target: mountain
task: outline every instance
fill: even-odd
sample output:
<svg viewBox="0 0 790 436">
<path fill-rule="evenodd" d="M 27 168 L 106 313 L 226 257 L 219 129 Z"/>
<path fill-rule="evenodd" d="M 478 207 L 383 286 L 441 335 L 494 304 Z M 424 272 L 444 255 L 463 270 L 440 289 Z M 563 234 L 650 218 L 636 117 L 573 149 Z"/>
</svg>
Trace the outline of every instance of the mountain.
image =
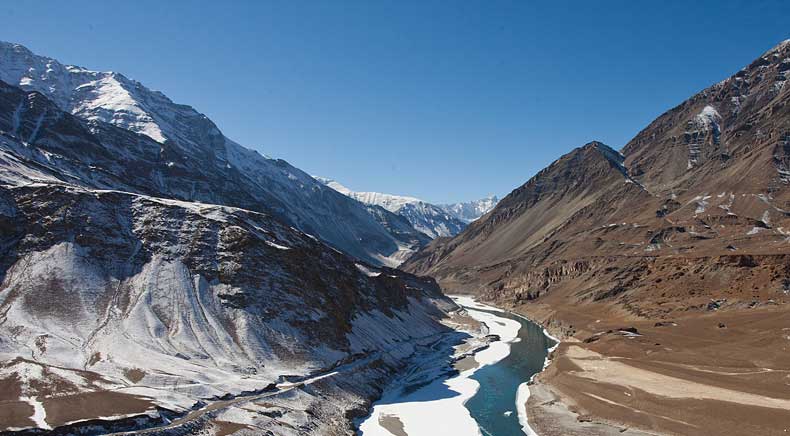
<svg viewBox="0 0 790 436">
<path fill-rule="evenodd" d="M 493 195 L 482 199 L 468 202 L 438 205 L 442 209 L 444 210 L 452 216 L 468 224 L 469 223 L 478 219 L 494 208 L 499 201 L 497 197 Z"/>
<path fill-rule="evenodd" d="M 398 241 L 359 203 L 323 186 L 283 161 L 265 158 L 230 141 L 204 116 L 113 73 L 94 73 L 33 55 L 19 46 L 4 44 L 0 53 L 1 78 L 23 85 L 23 89 L 0 80 L 0 404 L 0 432 L 91 434 L 150 429 L 157 434 L 224 434 L 246 430 L 259 434 L 350 434 L 354 419 L 365 414 L 394 374 L 439 340 L 458 338 L 441 320 L 457 307 L 441 293 L 435 282 L 393 269 L 369 264 L 342 253 L 302 228 L 362 257 L 380 261 L 398 251 Z M 350 243 L 350 238 L 371 238 L 375 243 Z M 392 252 L 372 249 L 394 247 Z"/>
<path fill-rule="evenodd" d="M 771 371 L 787 371 L 785 330 L 790 298 L 790 87 L 785 85 L 790 71 L 790 39 L 769 50 L 734 75 L 706 89 L 659 116 L 618 152 L 599 142 L 591 142 L 563 156 L 502 199 L 494 209 L 451 239 L 436 239 L 401 266 L 409 272 L 434 276 L 446 292 L 467 292 L 512 308 L 542 323 L 556 335 L 568 338 L 554 355 L 552 367 L 530 389 L 529 422 L 540 434 L 578 434 L 579 428 L 557 431 L 561 408 L 581 420 L 615 423 L 612 434 L 624 426 L 662 434 L 729 434 L 780 433 L 790 418 L 786 408 L 771 406 L 786 397 Z M 747 404 L 733 399 L 749 393 L 757 396 Z M 679 386 L 695 386 L 695 394 L 672 390 Z M 740 407 L 752 407 L 748 413 L 730 413 Z M 685 412 L 666 414 L 681 404 Z"/>
<path fill-rule="evenodd" d="M 461 231 L 466 225 L 465 221 L 457 218 L 442 207 L 425 202 L 416 198 L 371 192 L 355 192 L 336 181 L 329 179 L 318 177 L 316 179 L 335 190 L 368 205 L 380 207 L 406 218 L 416 230 L 432 238 L 453 236 Z"/>
<path fill-rule="evenodd" d="M 86 128 L 76 133 L 82 137 L 68 139 L 88 143 L 96 150 L 113 148 L 112 153 L 96 153 L 88 163 L 79 148 L 69 147 L 59 150 L 48 150 L 45 142 L 41 146 L 49 155 L 40 154 L 35 158 L 49 166 L 66 165 L 63 174 L 82 174 L 80 178 L 91 186 L 121 182 L 125 190 L 180 199 L 233 206 L 271 214 L 302 231 L 320 238 L 336 248 L 372 264 L 394 266 L 421 245 L 417 232 L 392 234 L 370 215 L 364 206 L 324 186 L 302 171 L 282 160 L 269 158 L 243 147 L 224 136 L 212 121 L 189 106 L 174 103 L 164 95 L 118 73 L 91 71 L 80 67 L 64 65 L 53 59 L 36 55 L 21 45 L 0 42 L 0 81 L 46 97 L 50 104 L 31 94 L 38 110 L 44 111 L 40 122 L 55 121 L 61 110 L 85 121 Z M 17 125 L 22 110 L 34 110 L 13 99 L 11 130 Z M 23 141 L 33 143 L 42 132 L 34 128 Z"/>
<path fill-rule="evenodd" d="M 432 274 L 445 284 L 517 299 L 533 298 L 555 287 L 538 271 L 552 271 L 553 267 L 584 259 L 584 275 L 607 263 L 603 258 L 614 257 L 626 262 L 653 262 L 659 259 L 698 258 L 712 259 L 751 256 L 757 264 L 789 249 L 786 245 L 790 198 L 788 171 L 790 147 L 790 91 L 784 86 L 790 70 L 790 43 L 786 40 L 731 77 L 704 90 L 656 119 L 622 149 L 622 154 L 601 143 L 595 141 L 567 153 L 500 201 L 493 210 L 450 240 L 435 241 L 404 265 L 407 270 Z M 639 313 L 648 306 L 648 295 L 642 295 L 628 307 Z M 575 294 L 574 301 L 598 294 L 593 283 L 588 283 L 589 292 Z M 764 286 L 768 294 L 782 287 L 780 276 Z M 710 297 L 706 293 L 695 298 L 701 301 Z"/>
<path fill-rule="evenodd" d="M 481 282 L 485 283 L 506 271 L 511 275 L 514 268 L 531 269 L 532 265 L 523 263 L 523 257 L 539 249 L 561 230 L 569 227 L 569 217 L 584 216 L 579 212 L 616 199 L 623 201 L 642 201 L 648 194 L 629 177 L 622 165 L 623 157 L 609 147 L 599 142 L 592 142 L 562 157 L 501 200 L 494 209 L 481 219 L 473 222 L 461 233 L 451 240 L 436 240 L 424 250 L 414 255 L 404 267 L 408 270 L 433 275 L 445 286 L 452 288 L 459 286 L 465 290 L 476 291 Z M 545 251 L 539 250 L 534 256 L 545 256 Z M 607 217 L 616 211 L 605 210 Z M 497 265 L 494 269 L 487 267 Z"/>
</svg>

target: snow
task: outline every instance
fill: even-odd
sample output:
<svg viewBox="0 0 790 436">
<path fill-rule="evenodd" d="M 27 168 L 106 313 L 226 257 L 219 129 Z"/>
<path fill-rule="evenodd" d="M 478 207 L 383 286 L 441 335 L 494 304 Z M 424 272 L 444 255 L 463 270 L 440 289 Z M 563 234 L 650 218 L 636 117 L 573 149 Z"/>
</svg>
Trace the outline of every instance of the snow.
<svg viewBox="0 0 790 436">
<path fill-rule="evenodd" d="M 287 247 L 267 240 L 265 243 L 270 246 L 280 250 L 290 250 L 290 247 Z"/>
<path fill-rule="evenodd" d="M 486 310 L 490 311 L 499 312 L 505 312 L 504 310 L 496 307 L 483 304 L 476 301 L 474 297 L 466 295 L 450 295 L 451 298 L 458 304 L 462 306 L 474 309 Z"/>
<path fill-rule="evenodd" d="M 696 120 L 703 125 L 707 127 L 717 122 L 722 118 L 718 112 L 714 107 L 710 105 L 706 105 L 700 113 L 696 116 Z"/>
<path fill-rule="evenodd" d="M 34 409 L 34 413 L 31 418 L 38 428 L 48 430 L 52 428 L 46 422 L 46 411 L 42 403 L 38 401 L 36 397 L 31 397 L 29 398 L 20 398 L 20 400 L 28 402 Z"/>
<path fill-rule="evenodd" d="M 97 80 L 87 82 L 76 87 L 75 91 L 81 93 L 89 92 L 95 98 L 83 100 L 71 108 L 71 112 L 78 114 L 84 114 L 85 119 L 102 121 L 120 125 L 126 128 L 146 135 L 158 142 L 162 143 L 167 139 L 164 133 L 152 117 L 138 101 L 140 97 L 133 94 L 135 89 L 119 79 L 123 77 L 111 73 L 107 74 L 88 72 L 103 76 Z M 99 112 L 97 108 L 104 109 Z"/>
<path fill-rule="evenodd" d="M 771 222 L 770 219 L 770 215 L 769 210 L 765 210 L 763 214 L 762 213 L 761 221 L 770 226 Z"/>
<path fill-rule="evenodd" d="M 478 219 L 493 209 L 497 204 L 499 200 L 496 196 L 492 195 L 491 196 L 478 200 L 467 202 L 439 205 L 445 211 L 455 217 L 468 224 Z"/>
<path fill-rule="evenodd" d="M 217 159 L 194 171 L 215 170 L 224 172 L 231 168 L 240 173 L 244 182 L 239 189 L 260 204 L 275 204 L 283 209 L 280 214 L 285 221 L 313 234 L 337 248 L 369 263 L 396 266 L 419 247 L 419 243 L 405 240 L 396 230 L 391 231 L 371 215 L 366 207 L 328 189 L 305 173 L 283 161 L 272 159 L 244 147 L 225 137 L 211 120 L 190 106 L 173 102 L 166 96 L 118 73 L 95 71 L 76 66 L 64 65 L 53 59 L 37 55 L 20 45 L 0 42 L 0 80 L 28 91 L 37 91 L 43 94 L 62 110 L 90 122 L 105 122 L 148 137 L 161 145 L 159 152 L 171 151 L 178 154 L 185 162 L 193 156 L 213 156 Z M 31 183 L 54 178 L 42 171 L 34 175 L 16 168 L 0 168 L 0 176 L 16 183 Z M 92 183 L 92 175 L 79 174 L 78 161 L 51 164 L 54 171 Z M 159 171 L 150 175 L 168 197 L 191 198 L 193 193 L 177 192 Z M 112 149 L 119 161 L 133 161 L 142 159 L 134 149 Z M 205 200 L 220 203 L 233 200 L 210 193 L 203 196 Z M 111 161 L 94 168 L 96 172 L 109 171 L 117 163 Z M 162 167 L 178 166 L 178 160 L 162 161 Z M 20 139 L 30 142 L 37 134 L 34 129 L 32 137 Z M 398 244 L 412 244 L 404 251 Z"/>
<path fill-rule="evenodd" d="M 389 255 L 375 254 L 372 256 L 380 265 L 392 268 L 396 268 L 414 253 L 417 251 L 416 247 L 407 246 L 399 241 L 395 243 L 397 248 L 394 252 L 389 253 Z"/>
<path fill-rule="evenodd" d="M 38 91 L 52 99 L 57 105 L 66 111 L 90 120 L 101 120 L 144 134 L 159 142 L 164 142 L 167 136 L 161 127 L 163 120 L 156 121 L 152 113 L 162 106 L 172 103 L 163 94 L 149 91 L 121 75 L 110 72 L 97 72 L 74 66 L 66 66 L 52 59 L 35 55 L 21 45 L 5 43 L 0 43 L 0 57 L 3 61 L 3 66 L 0 70 L 0 80 L 20 86 L 25 89 Z"/>
<path fill-rule="evenodd" d="M 392 436 L 378 421 L 382 416 L 395 416 L 402 422 L 406 433 L 411 436 L 444 434 L 477 436 L 481 434 L 477 424 L 463 404 L 477 392 L 480 383 L 470 378 L 480 367 L 493 364 L 505 358 L 510 353 L 510 344 L 516 340 L 520 325 L 517 321 L 468 308 L 469 315 L 475 319 L 485 323 L 490 329 L 489 333 L 499 335 L 501 339 L 473 356 L 480 365 L 476 368 L 467 370 L 449 379 L 440 378 L 429 384 L 411 393 L 404 393 L 397 389 L 386 392 L 380 401 L 374 404 L 372 414 L 360 425 L 360 433 L 365 436 Z M 474 307 L 499 311 L 498 309 L 475 302 Z M 466 297 L 462 301 L 469 301 Z"/>
<path fill-rule="evenodd" d="M 232 167 L 242 175 L 233 181 L 249 180 L 245 193 L 289 219 L 287 225 L 265 214 L 223 205 L 227 200 L 214 193 L 197 198 L 184 190 L 154 191 L 158 196 L 127 192 L 113 181 L 93 184 L 89 176 L 125 162 L 135 150 L 114 150 L 108 145 L 109 165 L 69 152 L 54 134 L 34 145 L 4 135 L 0 147 L 0 178 L 12 197 L 29 198 L 31 185 L 43 187 L 41 201 L 24 201 L 25 212 L 50 214 L 46 208 L 62 202 L 72 209 L 61 217 L 69 226 L 50 226 L 46 237 L 30 232 L 4 278 L 5 292 L 0 293 L 0 363 L 0 379 L 20 379 L 24 398 L 34 407 L 36 424 L 44 428 L 46 416 L 38 389 L 52 373 L 74 392 L 111 391 L 150 398 L 151 406 L 184 412 L 202 401 L 264 388 L 287 377 L 306 378 L 346 361 L 366 358 L 352 355 L 347 346 L 387 361 L 389 366 L 374 371 L 387 372 L 402 358 L 448 331 L 438 321 L 437 307 L 450 302 L 409 297 L 407 307 L 392 311 L 382 306 L 402 298 L 383 295 L 375 280 L 375 266 L 365 275 L 330 248 L 289 227 L 301 227 L 324 237 L 336 235 L 337 246 L 348 250 L 350 240 L 373 240 L 382 246 L 353 245 L 360 259 L 409 254 L 417 247 L 401 244 L 370 216 L 364 206 L 320 184 L 284 161 L 273 161 L 228 140 L 204 116 L 118 74 L 94 72 L 34 56 L 20 46 L 0 43 L 0 75 L 45 93 L 58 104 L 86 120 L 103 120 L 165 142 L 161 144 L 123 131 L 122 136 L 145 144 L 145 153 L 172 152 L 176 162 L 158 159 L 150 178 L 163 180 L 164 165 L 174 166 L 210 150 L 217 158 L 198 170 Z M 353 318 L 347 339 L 345 321 L 340 326 L 322 303 L 341 292 L 359 306 L 339 308 Z M 244 249 L 263 247 L 264 255 L 247 264 L 242 253 L 227 248 L 241 240 Z M 298 265 L 285 265 L 273 249 L 299 251 Z M 0 211 L 5 217 L 20 213 L 23 205 L 2 199 Z M 280 387 L 303 386 L 338 374 L 334 371 L 298 382 L 280 382 Z M 11 367 L 5 365 L 21 356 L 35 360 Z M 243 268 L 253 279 L 235 276 L 235 268 Z M 167 196 L 200 199 L 205 202 L 173 200 Z M 320 390 L 325 383 L 310 388 L 319 394 L 335 394 Z M 226 238 L 226 233 L 239 232 L 242 239 Z M 131 370 L 141 371 L 141 379 L 128 375 Z M 298 280 L 303 270 L 315 276 Z M 109 132 L 121 131 L 94 121 Z M 189 147 L 199 147 L 200 154 L 191 155 Z M 232 304 L 250 295 L 254 301 Z M 30 116 L 24 120 L 33 127 L 37 120 Z M 314 326 L 327 329 L 319 338 Z M 79 184 L 71 186 L 51 175 Z M 63 150 L 64 157 L 46 150 Z M 189 137 L 192 130 L 207 134 Z"/>
<path fill-rule="evenodd" d="M 712 198 L 710 195 L 705 194 L 697 196 L 692 199 L 692 202 L 696 202 L 695 216 L 705 212 L 707 207 L 709 204 L 708 200 Z"/>
<path fill-rule="evenodd" d="M 383 207 L 391 212 L 395 213 L 406 204 L 420 203 L 422 200 L 412 197 L 385 194 L 374 192 L 356 192 L 336 181 L 331 179 L 315 176 L 316 179 L 333 189 L 347 196 L 354 198 L 363 203 L 368 204 L 378 205 Z"/>
<path fill-rule="evenodd" d="M 316 176 L 315 179 L 340 193 L 367 205 L 380 206 L 388 211 L 405 217 L 415 229 L 432 238 L 453 236 L 460 232 L 465 226 L 465 222 L 456 218 L 440 207 L 413 197 L 379 193 L 375 192 L 356 192 L 334 180 Z"/>
<path fill-rule="evenodd" d="M 299 386 L 304 386 L 309 385 L 326 378 L 332 377 L 340 373 L 338 371 L 333 371 L 328 373 L 309 378 L 305 380 L 296 382 L 282 382 L 277 384 L 276 387 L 279 389 L 286 389 Z"/>
<path fill-rule="evenodd" d="M 0 303 L 5 309 L 0 335 L 6 335 L 8 327 L 18 331 L 12 342 L 0 343 L 0 361 L 12 360 L 22 352 L 29 359 L 30 350 L 36 350 L 33 357 L 43 364 L 23 362 L 15 366 L 0 368 L 0 378 L 17 378 L 26 386 L 43 379 L 50 373 L 82 390 L 96 390 L 99 382 L 103 389 L 150 398 L 159 406 L 176 411 L 188 410 L 199 400 L 264 388 L 284 376 L 310 376 L 322 365 L 331 365 L 351 355 L 323 345 L 311 346 L 308 351 L 298 347 L 307 342 L 298 328 L 288 322 L 288 317 L 316 320 L 326 319 L 326 314 L 319 309 L 304 310 L 305 301 L 294 295 L 272 295 L 277 298 L 290 298 L 288 305 L 300 308 L 298 312 L 280 310 L 277 315 L 258 316 L 252 311 L 234 310 L 223 305 L 218 296 L 237 292 L 230 286 L 208 281 L 190 271 L 183 262 L 169 254 L 155 254 L 139 271 L 121 283 L 109 279 L 96 266 L 88 251 L 74 243 L 61 243 L 44 251 L 30 254 L 19 261 L 27 268 L 12 268 L 7 278 L 11 291 L 0 295 Z M 357 351 L 372 352 L 375 358 L 385 349 L 388 360 L 410 356 L 416 348 L 412 341 L 443 333 L 435 319 L 435 308 L 428 298 L 421 300 L 409 298 L 407 307 L 390 317 L 378 311 L 358 311 L 348 340 Z M 23 299 L 7 300 L 19 286 L 30 287 L 39 277 L 61 276 L 69 286 L 64 291 L 74 303 L 73 311 L 66 316 L 41 312 Z M 104 291 L 121 288 L 127 293 L 128 307 L 107 306 L 107 311 L 99 311 Z M 269 344 L 278 339 L 280 345 L 293 344 L 293 350 L 306 354 L 306 358 L 282 360 Z M 280 382 L 279 388 L 307 385 L 337 374 L 330 371 L 298 382 Z M 145 374 L 139 385 L 129 386 L 122 370 L 129 368 L 141 369 Z M 84 369 L 87 361 L 90 369 L 111 381 L 89 381 L 79 372 L 61 368 Z M 136 205 L 141 221 L 153 215 L 144 208 L 159 208 L 160 203 L 143 200 Z M 45 349 L 39 352 L 33 341 L 44 334 L 48 337 Z M 22 387 L 26 397 L 34 398 L 37 392 Z M 204 205 L 194 205 L 188 210 L 198 214 Z M 188 214 L 182 225 L 188 226 L 191 221 Z M 137 232 L 140 223 L 130 223 Z M 98 360 L 92 359 L 96 352 L 101 353 Z M 180 220 L 185 216 L 176 212 Z"/>
<path fill-rule="evenodd" d="M 529 423 L 528 420 L 526 405 L 530 395 L 529 385 L 525 382 L 518 386 L 516 398 L 517 415 L 523 431 L 528 436 L 538 436 L 536 432 L 532 428 Z"/>
<path fill-rule="evenodd" d="M 710 135 L 714 144 L 718 144 L 720 133 L 720 125 L 721 117 L 717 110 L 711 105 L 706 105 L 701 111 L 690 120 L 687 126 L 686 133 L 691 139 L 688 144 L 689 157 L 688 158 L 687 169 L 690 169 L 699 164 L 703 153 L 702 149 L 707 139 Z"/>
<path fill-rule="evenodd" d="M 371 269 L 364 265 L 357 263 L 355 263 L 355 265 L 361 272 L 369 277 L 376 277 L 382 274 L 381 273 L 381 272 L 371 270 Z"/>
</svg>

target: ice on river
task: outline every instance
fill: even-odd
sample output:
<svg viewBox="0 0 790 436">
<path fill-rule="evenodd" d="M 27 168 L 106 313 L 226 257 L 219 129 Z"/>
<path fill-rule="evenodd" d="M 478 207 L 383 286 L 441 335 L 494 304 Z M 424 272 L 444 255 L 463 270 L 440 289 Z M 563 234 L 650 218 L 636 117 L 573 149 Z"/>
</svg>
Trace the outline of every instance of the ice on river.
<svg viewBox="0 0 790 436">
<path fill-rule="evenodd" d="M 467 370 L 449 379 L 441 378 L 412 392 L 403 394 L 399 389 L 388 390 L 374 406 L 371 414 L 360 426 L 361 434 L 365 436 L 392 436 L 392 432 L 386 429 L 380 418 L 397 418 L 402 423 L 404 432 L 410 436 L 449 434 L 460 436 L 468 435 L 473 436 L 481 435 L 481 431 L 464 403 L 476 394 L 480 384 L 470 377 L 483 366 L 495 364 L 509 355 L 511 344 L 516 341 L 521 324 L 517 321 L 473 309 L 482 309 L 501 313 L 500 309 L 479 303 L 468 297 L 457 297 L 455 301 L 466 307 L 471 317 L 489 326 L 489 334 L 498 335 L 501 339 L 473 356 L 479 364 L 477 368 Z"/>
</svg>

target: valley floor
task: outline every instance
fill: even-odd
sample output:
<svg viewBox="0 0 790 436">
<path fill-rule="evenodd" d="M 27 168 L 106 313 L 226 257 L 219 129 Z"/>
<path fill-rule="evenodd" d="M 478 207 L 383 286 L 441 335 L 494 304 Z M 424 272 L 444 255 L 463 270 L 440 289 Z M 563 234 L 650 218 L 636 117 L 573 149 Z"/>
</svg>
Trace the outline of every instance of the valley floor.
<svg viewBox="0 0 790 436">
<path fill-rule="evenodd" d="M 575 334 L 564 340 L 554 354 L 552 363 L 537 379 L 528 402 L 528 412 L 531 424 L 541 436 L 643 434 L 692 435 L 788 435 L 790 427 L 790 309 L 780 306 L 730 311 L 714 311 L 701 315 L 697 313 L 660 321 L 635 320 L 624 315 L 612 314 L 611 309 L 589 305 L 582 311 L 569 306 L 526 304 L 515 309 L 549 325 L 551 331 Z"/>
</svg>

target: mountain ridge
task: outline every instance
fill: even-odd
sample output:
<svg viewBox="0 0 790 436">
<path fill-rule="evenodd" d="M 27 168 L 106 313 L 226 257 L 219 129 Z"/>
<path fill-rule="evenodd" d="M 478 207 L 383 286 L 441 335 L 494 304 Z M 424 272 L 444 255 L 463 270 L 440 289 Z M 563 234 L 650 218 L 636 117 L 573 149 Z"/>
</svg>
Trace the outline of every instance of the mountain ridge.
<svg viewBox="0 0 790 436">
<path fill-rule="evenodd" d="M 423 233 L 432 239 L 439 237 L 453 236 L 462 230 L 466 225 L 465 221 L 457 218 L 444 207 L 431 204 L 420 199 L 413 197 L 373 192 L 356 192 L 332 179 L 321 177 L 315 178 L 333 189 L 365 204 L 379 206 L 391 212 L 405 217 L 415 229 Z"/>
<path fill-rule="evenodd" d="M 437 205 L 458 219 L 467 223 L 467 224 L 478 219 L 495 207 L 499 200 L 497 196 L 492 194 L 482 199 L 464 202 L 441 204 Z"/>
<path fill-rule="evenodd" d="M 503 229 L 500 238 L 512 240 L 503 246 L 500 255 L 484 252 L 474 260 L 494 264 L 540 243 L 562 226 L 576 225 L 580 230 L 582 220 L 573 223 L 575 214 L 596 207 L 603 212 L 607 207 L 594 205 L 596 196 L 606 195 L 616 207 L 610 211 L 610 218 L 593 214 L 597 225 L 609 225 L 606 219 L 652 222 L 654 234 L 668 231 L 667 216 L 674 214 L 693 229 L 702 225 L 692 222 L 704 213 L 721 212 L 738 226 L 751 227 L 753 222 L 776 221 L 783 220 L 784 203 L 789 199 L 784 178 L 788 132 L 786 83 L 790 62 L 787 57 L 789 44 L 784 41 L 732 76 L 704 90 L 658 117 L 624 146 L 622 154 L 598 142 L 594 141 L 563 156 L 502 199 L 483 221 L 473 223 L 450 242 L 440 241 L 412 258 L 404 268 L 423 273 L 434 271 L 443 262 L 434 260 L 418 265 L 419 261 L 461 247 L 457 256 L 469 258 L 471 245 L 486 248 L 488 235 L 498 227 L 507 229 L 507 224 L 524 212 L 541 214 L 541 219 L 532 219 L 533 224 L 547 221 L 545 213 L 555 214 L 558 222 L 536 233 L 524 226 L 519 233 L 527 237 L 507 238 Z M 609 186 L 595 176 L 611 177 L 633 187 L 641 200 L 632 199 L 634 205 L 622 204 L 623 187 Z M 742 208 L 754 207 L 747 198 L 760 198 L 759 214 Z M 529 211 L 543 201 L 543 209 Z M 551 196 L 562 198 L 563 202 L 552 202 Z M 772 233 L 782 236 L 777 224 Z M 646 244 L 649 249 L 661 249 L 655 244 Z M 637 242 L 634 234 L 623 239 Z"/>
<path fill-rule="evenodd" d="M 282 160 L 267 158 L 226 138 L 212 121 L 189 106 L 174 103 L 159 91 L 152 91 L 118 73 L 103 73 L 61 64 L 53 59 L 36 55 L 19 44 L 0 43 L 0 81 L 45 95 L 60 109 L 87 122 L 89 133 L 95 135 L 110 134 L 104 123 L 143 135 L 147 138 L 126 138 L 127 142 L 145 143 L 145 163 L 137 163 L 147 179 L 157 180 L 168 196 L 174 195 L 185 200 L 198 200 L 264 210 L 356 257 L 372 264 L 394 266 L 422 244 L 417 233 L 393 233 L 368 214 L 364 206 L 323 186 L 305 173 Z M 169 175 L 190 172 L 194 179 L 212 178 L 215 182 L 200 189 L 179 186 L 177 191 L 167 185 Z M 234 180 L 236 184 L 221 193 L 208 192 L 215 186 L 226 184 L 223 180 Z M 141 157 L 128 154 L 134 152 L 117 148 L 113 151 L 132 161 Z M 10 102 L 9 114 L 23 109 L 22 102 Z M 97 141 L 112 142 L 116 139 L 106 137 Z M 104 163 L 108 166 L 118 168 L 117 164 Z M 150 180 L 139 181 L 150 185 Z"/>
</svg>

